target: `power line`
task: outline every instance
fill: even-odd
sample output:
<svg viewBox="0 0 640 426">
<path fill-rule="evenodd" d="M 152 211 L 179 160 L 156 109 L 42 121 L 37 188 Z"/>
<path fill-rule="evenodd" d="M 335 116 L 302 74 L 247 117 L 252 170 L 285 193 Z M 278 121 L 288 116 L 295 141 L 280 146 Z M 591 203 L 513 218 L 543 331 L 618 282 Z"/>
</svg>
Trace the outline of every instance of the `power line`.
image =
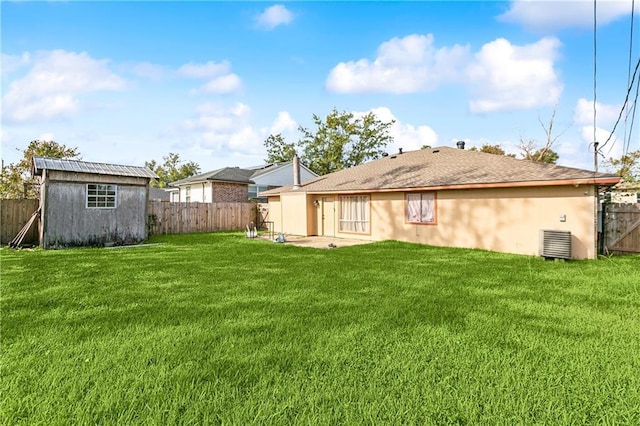
<svg viewBox="0 0 640 426">
<path fill-rule="evenodd" d="M 640 84 L 636 86 L 636 93 L 633 107 L 627 110 L 625 117 L 625 127 L 623 143 L 623 155 L 626 155 L 628 152 L 632 134 L 633 134 L 633 127 L 637 103 L 638 95 Z M 628 84 L 630 84 L 631 69 L 632 63 L 633 40 L 634 30 L 634 22 L 635 0 L 632 0 L 630 22 L 630 41 L 629 46 L 628 69 Z M 627 121 L 630 113 L 631 115 L 631 123 L 629 128 L 629 132 L 627 135 Z"/>
<path fill-rule="evenodd" d="M 593 143 L 593 167 L 596 172 L 598 171 L 598 142 L 596 139 L 596 97 L 596 89 L 598 70 L 598 5 L 597 0 L 593 0 Z"/>
<path fill-rule="evenodd" d="M 597 111 L 596 107 L 597 95 L 597 0 L 594 0 L 593 3 L 593 137 L 594 149 L 595 153 L 594 158 L 595 171 L 597 171 L 597 154 L 598 150 L 596 136 L 596 125 Z"/>
<path fill-rule="evenodd" d="M 640 67 L 640 56 L 637 62 L 633 73 L 632 80 L 627 90 L 626 96 L 619 114 L 617 119 L 609 136 L 600 149 L 604 148 L 611 139 L 620 121 L 629 99 L 630 94 L 634 86 L 637 75 L 638 70 Z"/>
</svg>

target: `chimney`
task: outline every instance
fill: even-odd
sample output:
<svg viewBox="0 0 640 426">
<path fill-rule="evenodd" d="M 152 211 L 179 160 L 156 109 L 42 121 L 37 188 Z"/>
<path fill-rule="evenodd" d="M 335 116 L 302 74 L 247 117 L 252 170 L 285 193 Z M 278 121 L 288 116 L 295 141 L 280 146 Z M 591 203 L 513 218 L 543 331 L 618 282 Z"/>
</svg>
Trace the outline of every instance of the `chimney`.
<svg viewBox="0 0 640 426">
<path fill-rule="evenodd" d="M 293 175 L 294 173 L 293 180 L 294 178 L 293 184 L 293 188 L 298 190 L 301 186 L 300 181 L 300 167 L 299 158 L 296 153 L 293 158 Z"/>
<path fill-rule="evenodd" d="M 456 144 L 458 149 L 460 149 L 464 150 L 465 148 L 465 142 L 463 141 L 458 141 Z"/>
</svg>

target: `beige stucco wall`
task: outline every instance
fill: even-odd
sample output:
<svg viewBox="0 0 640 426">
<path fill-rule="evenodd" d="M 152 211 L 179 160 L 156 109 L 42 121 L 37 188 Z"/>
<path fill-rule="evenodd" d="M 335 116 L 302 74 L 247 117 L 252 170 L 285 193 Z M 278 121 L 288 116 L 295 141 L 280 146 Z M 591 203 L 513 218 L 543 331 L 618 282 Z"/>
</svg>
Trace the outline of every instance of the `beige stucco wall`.
<svg viewBox="0 0 640 426">
<path fill-rule="evenodd" d="M 382 240 L 390 239 L 441 246 L 449 246 L 486 249 L 495 251 L 531 255 L 537 255 L 539 247 L 539 230 L 548 229 L 568 231 L 572 232 L 572 248 L 573 258 L 596 258 L 594 190 L 592 186 L 548 187 L 453 190 L 438 191 L 436 205 L 437 223 L 432 225 L 405 223 L 405 193 L 371 193 L 371 233 L 366 235 L 339 232 L 336 225 L 336 237 Z M 279 231 L 302 235 L 315 235 L 317 230 L 318 212 L 311 202 L 322 197 L 310 194 L 305 201 L 302 194 L 282 194 L 282 202 L 277 205 L 282 214 Z M 560 216 L 565 215 L 565 221 L 561 221 Z M 302 223 L 305 217 L 308 224 Z M 336 208 L 335 215 L 340 214 Z"/>
<path fill-rule="evenodd" d="M 282 232 L 282 220 L 281 207 L 280 196 L 274 197 L 268 197 L 268 204 L 267 208 L 268 210 L 267 217 L 267 221 L 273 222 L 273 228 L 274 232 Z"/>
<path fill-rule="evenodd" d="M 572 252 L 574 258 L 595 258 L 596 248 L 594 225 L 594 196 L 593 187 L 579 187 L 566 186 L 560 187 L 463 190 L 437 192 L 437 225 L 418 225 L 404 222 L 404 194 L 394 193 L 372 194 L 372 230 L 370 238 L 374 240 L 394 239 L 440 246 L 452 246 L 484 249 L 503 252 L 533 255 L 537 255 L 539 247 L 539 230 L 548 229 L 568 231 L 572 232 Z M 561 215 L 565 215 L 565 221 L 561 221 Z"/>
<path fill-rule="evenodd" d="M 280 227 L 276 226 L 277 232 L 282 232 L 286 234 L 301 235 L 308 235 L 308 203 L 306 193 L 288 193 L 280 195 L 280 214 L 281 220 Z"/>
</svg>

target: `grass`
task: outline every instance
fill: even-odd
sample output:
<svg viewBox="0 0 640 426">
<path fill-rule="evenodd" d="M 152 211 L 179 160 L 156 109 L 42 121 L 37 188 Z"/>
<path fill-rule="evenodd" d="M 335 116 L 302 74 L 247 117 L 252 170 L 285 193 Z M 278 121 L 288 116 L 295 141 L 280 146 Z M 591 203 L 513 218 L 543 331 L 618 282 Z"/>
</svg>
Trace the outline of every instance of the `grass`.
<svg viewBox="0 0 640 426">
<path fill-rule="evenodd" d="M 1 251 L 1 420 L 2 424 L 305 424 L 640 424 L 640 257 L 618 257 L 595 261 L 552 262 L 532 257 L 388 242 L 326 250 L 296 247 L 243 238 L 239 233 L 155 237 L 153 246 L 112 249 L 75 249 L 56 251 Z"/>
</svg>

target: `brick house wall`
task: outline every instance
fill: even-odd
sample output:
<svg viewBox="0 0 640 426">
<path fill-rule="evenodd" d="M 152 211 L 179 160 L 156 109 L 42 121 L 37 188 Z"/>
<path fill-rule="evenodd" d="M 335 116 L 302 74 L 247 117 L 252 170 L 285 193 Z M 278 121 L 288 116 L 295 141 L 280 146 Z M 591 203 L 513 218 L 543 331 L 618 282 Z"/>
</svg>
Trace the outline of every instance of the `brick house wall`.
<svg viewBox="0 0 640 426">
<path fill-rule="evenodd" d="M 213 191 L 212 202 L 216 203 L 221 202 L 248 202 L 248 184 L 242 184 L 219 182 L 213 182 Z"/>
</svg>

